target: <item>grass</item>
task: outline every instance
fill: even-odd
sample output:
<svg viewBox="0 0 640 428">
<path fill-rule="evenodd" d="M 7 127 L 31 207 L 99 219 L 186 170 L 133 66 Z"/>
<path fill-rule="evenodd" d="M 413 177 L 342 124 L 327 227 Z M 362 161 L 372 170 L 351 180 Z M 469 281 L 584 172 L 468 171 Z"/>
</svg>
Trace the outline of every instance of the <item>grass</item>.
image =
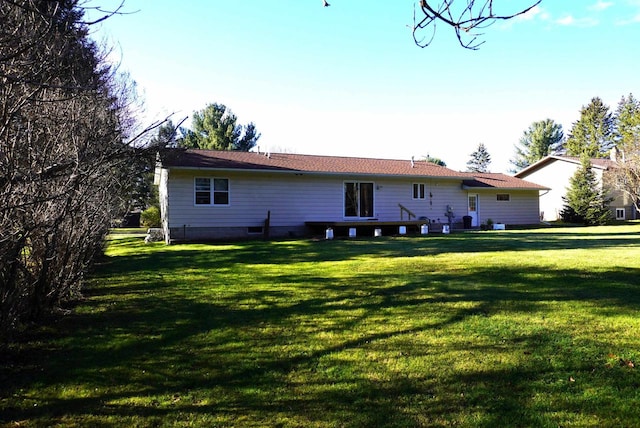
<svg viewBox="0 0 640 428">
<path fill-rule="evenodd" d="M 107 258 L 90 281 L 85 300 L 51 327 L 40 328 L 2 349 L 0 373 L 0 423 L 9 426 L 278 426 L 282 427 L 547 426 L 636 426 L 640 399 L 640 376 L 635 365 L 640 362 L 640 282 L 640 224 L 592 228 L 550 229 L 327 241 L 301 240 L 204 245 L 143 244 L 140 238 L 120 236 L 109 243 Z"/>
</svg>

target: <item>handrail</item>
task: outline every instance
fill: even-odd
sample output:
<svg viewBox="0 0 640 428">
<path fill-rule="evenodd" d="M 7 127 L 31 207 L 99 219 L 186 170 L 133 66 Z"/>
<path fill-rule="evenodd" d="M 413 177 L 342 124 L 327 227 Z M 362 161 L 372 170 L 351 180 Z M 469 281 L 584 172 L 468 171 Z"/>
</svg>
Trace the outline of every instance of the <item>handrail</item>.
<svg viewBox="0 0 640 428">
<path fill-rule="evenodd" d="M 410 210 L 401 204 L 399 202 L 398 205 L 400 208 L 400 219 L 403 220 L 403 212 L 405 212 L 406 211 L 408 215 L 408 220 L 411 220 L 411 217 L 417 218 L 416 214 L 415 214 Z"/>
</svg>

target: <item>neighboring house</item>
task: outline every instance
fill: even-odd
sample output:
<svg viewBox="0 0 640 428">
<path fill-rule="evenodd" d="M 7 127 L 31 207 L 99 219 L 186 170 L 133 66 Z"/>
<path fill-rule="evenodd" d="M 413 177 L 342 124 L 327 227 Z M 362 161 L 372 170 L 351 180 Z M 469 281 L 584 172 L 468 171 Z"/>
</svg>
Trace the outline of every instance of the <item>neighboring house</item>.
<svg viewBox="0 0 640 428">
<path fill-rule="evenodd" d="M 170 149 L 161 154 L 156 171 L 156 182 L 159 186 L 162 221 L 166 241 L 246 238 L 267 233 L 271 236 L 296 236 L 307 235 L 324 227 L 362 227 L 379 225 L 390 226 L 428 224 L 435 230 L 449 222 L 448 212 L 452 213 L 452 226 L 463 227 L 463 216 L 470 215 L 472 227 L 490 220 L 508 224 L 538 224 L 539 194 L 545 187 L 503 174 L 459 172 L 424 161 L 358 158 L 272 153 Z"/>
<path fill-rule="evenodd" d="M 561 219 L 560 214 L 565 204 L 563 198 L 566 194 L 571 178 L 580 167 L 581 163 L 579 157 L 573 157 L 552 155 L 544 158 L 517 173 L 515 177 L 536 182 L 551 190 L 541 192 L 540 199 L 540 219 L 546 221 L 553 221 Z M 627 197 L 619 193 L 607 188 L 607 182 L 613 168 L 615 168 L 616 162 L 609 159 L 593 158 L 591 161 L 592 169 L 598 180 L 599 185 L 603 186 L 609 196 L 615 198 L 609 205 L 615 220 L 638 219 L 638 214 Z"/>
</svg>

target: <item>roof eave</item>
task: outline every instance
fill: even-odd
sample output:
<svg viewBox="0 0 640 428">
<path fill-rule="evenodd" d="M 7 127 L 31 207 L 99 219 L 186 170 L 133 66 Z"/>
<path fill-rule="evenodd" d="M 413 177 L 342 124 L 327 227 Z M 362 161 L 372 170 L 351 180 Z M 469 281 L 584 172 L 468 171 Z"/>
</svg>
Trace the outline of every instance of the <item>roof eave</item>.
<svg viewBox="0 0 640 428">
<path fill-rule="evenodd" d="M 485 190 L 490 191 L 490 190 L 513 191 L 546 191 L 551 189 L 542 186 L 538 187 L 507 187 L 485 186 L 475 186 L 463 185 L 462 188 L 464 190 L 473 190 L 478 191 Z"/>
<path fill-rule="evenodd" d="M 209 171 L 232 172 L 258 173 L 285 174 L 300 174 L 313 175 L 336 176 L 352 176 L 375 177 L 405 178 L 420 179 L 440 179 L 463 180 L 465 177 L 455 176 L 433 175 L 392 174 L 369 173 L 357 172 L 342 172 L 320 171 L 314 171 L 290 169 L 249 168 L 222 168 L 195 166 L 169 166 L 163 165 L 162 168 L 170 170 L 179 170 L 186 171 L 190 170 L 197 171 Z"/>
</svg>

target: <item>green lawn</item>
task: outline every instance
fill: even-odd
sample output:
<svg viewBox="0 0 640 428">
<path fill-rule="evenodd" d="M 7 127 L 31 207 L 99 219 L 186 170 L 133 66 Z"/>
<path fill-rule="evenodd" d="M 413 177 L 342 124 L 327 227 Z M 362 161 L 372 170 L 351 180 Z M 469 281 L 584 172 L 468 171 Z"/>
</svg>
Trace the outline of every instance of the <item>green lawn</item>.
<svg viewBox="0 0 640 428">
<path fill-rule="evenodd" d="M 292 427 L 472 426 L 477 427 L 522 426 L 605 427 L 638 426 L 640 415 L 640 312 L 640 224 L 591 228 L 572 228 L 322 241 L 302 240 L 205 245 L 145 245 L 140 238 L 122 236 L 110 242 L 106 261 L 93 276 L 84 299 L 71 314 L 2 349 L 0 373 L 0 426 L 269 426 Z"/>
</svg>

